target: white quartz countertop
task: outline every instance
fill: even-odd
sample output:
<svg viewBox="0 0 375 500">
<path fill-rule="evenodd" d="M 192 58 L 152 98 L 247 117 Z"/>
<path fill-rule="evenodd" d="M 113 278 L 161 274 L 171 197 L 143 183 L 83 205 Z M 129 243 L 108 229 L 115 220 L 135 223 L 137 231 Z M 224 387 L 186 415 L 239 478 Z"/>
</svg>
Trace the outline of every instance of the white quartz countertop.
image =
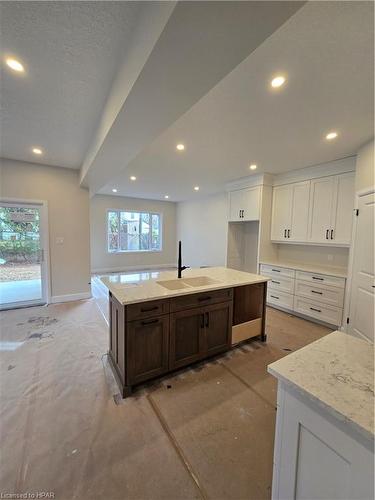
<svg viewBox="0 0 375 500">
<path fill-rule="evenodd" d="M 317 264 L 299 263 L 288 261 L 265 260 L 260 262 L 262 264 L 287 268 L 303 271 L 314 273 L 323 274 L 343 278 L 347 278 L 347 269 L 340 267 L 329 266 L 325 266 Z"/>
<path fill-rule="evenodd" d="M 269 365 L 267 370 L 282 382 L 295 388 L 321 407 L 368 439 L 374 439 L 374 347 L 370 344 L 345 333 L 336 331 L 301 349 Z"/>
<path fill-rule="evenodd" d="M 205 276 L 213 280 L 213 283 L 202 286 L 189 286 L 179 289 L 171 290 L 164 287 L 157 282 L 177 279 L 177 270 L 157 272 L 143 272 L 131 274 L 116 274 L 100 277 L 101 280 L 104 284 L 121 304 L 126 305 L 160 299 L 164 299 L 184 295 L 245 285 L 264 282 L 268 281 L 271 278 L 255 274 L 253 274 L 223 267 L 213 267 L 209 268 L 194 268 L 183 271 L 182 278 L 188 278 Z"/>
</svg>

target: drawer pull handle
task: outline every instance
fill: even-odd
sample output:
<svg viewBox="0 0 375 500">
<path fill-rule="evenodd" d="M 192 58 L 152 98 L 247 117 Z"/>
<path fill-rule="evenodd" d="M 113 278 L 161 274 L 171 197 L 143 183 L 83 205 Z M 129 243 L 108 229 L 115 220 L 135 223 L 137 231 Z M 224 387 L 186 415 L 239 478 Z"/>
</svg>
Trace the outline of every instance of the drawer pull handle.
<svg viewBox="0 0 375 500">
<path fill-rule="evenodd" d="M 141 308 L 141 312 L 150 312 L 158 309 L 160 307 L 158 306 L 153 306 L 155 307 L 145 308 Z"/>
<path fill-rule="evenodd" d="M 279 299 L 279 297 L 272 295 L 270 295 L 272 298 Z"/>
<path fill-rule="evenodd" d="M 324 281 L 324 278 L 323 278 L 312 276 L 312 279 L 322 281 Z"/>
<path fill-rule="evenodd" d="M 323 295 L 323 293 L 322 292 L 314 291 L 316 290 L 311 290 L 311 292 L 316 294 Z"/>
<path fill-rule="evenodd" d="M 310 310 L 311 310 L 321 313 L 322 311 L 318 309 L 311 307 L 310 306 Z"/>
<path fill-rule="evenodd" d="M 280 283 L 279 281 L 271 280 L 271 283 L 281 284 Z"/>
<path fill-rule="evenodd" d="M 208 297 L 199 297 L 198 300 L 200 302 L 204 301 L 211 300 L 211 296 L 206 296 Z"/>
<path fill-rule="evenodd" d="M 147 321 L 142 321 L 141 324 L 144 325 L 149 325 L 154 323 L 158 323 L 159 321 L 159 319 L 155 319 Z"/>
<path fill-rule="evenodd" d="M 273 272 L 279 272 L 280 274 L 281 271 L 277 269 L 272 269 Z"/>
<path fill-rule="evenodd" d="M 326 232 L 326 238 L 328 241 L 329 237 L 329 229 L 327 229 Z"/>
</svg>

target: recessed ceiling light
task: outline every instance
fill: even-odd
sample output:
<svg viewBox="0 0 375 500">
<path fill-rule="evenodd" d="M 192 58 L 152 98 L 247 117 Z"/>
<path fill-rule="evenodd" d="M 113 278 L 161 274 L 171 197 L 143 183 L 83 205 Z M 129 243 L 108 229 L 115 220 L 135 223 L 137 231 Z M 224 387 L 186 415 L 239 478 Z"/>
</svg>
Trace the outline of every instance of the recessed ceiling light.
<svg viewBox="0 0 375 500">
<path fill-rule="evenodd" d="M 169 199 L 169 195 L 165 195 L 164 197 L 165 199 Z"/>
<path fill-rule="evenodd" d="M 117 193 L 117 189 L 115 188 L 113 188 L 112 191 L 113 193 Z"/>
<path fill-rule="evenodd" d="M 284 76 L 280 75 L 277 75 L 279 76 L 274 77 L 271 82 L 271 86 L 274 88 L 276 88 L 280 87 L 285 83 L 286 79 Z"/>
<path fill-rule="evenodd" d="M 333 131 L 331 132 L 326 135 L 326 139 L 328 140 L 332 140 L 336 138 L 338 135 L 338 133 Z"/>
<path fill-rule="evenodd" d="M 11 68 L 13 71 L 20 72 L 24 72 L 24 67 L 20 62 L 15 59 L 11 58 L 7 58 L 5 62 L 6 62 L 7 66 Z"/>
<path fill-rule="evenodd" d="M 256 164 L 252 164 L 249 166 L 250 170 L 256 170 L 257 166 Z"/>
<path fill-rule="evenodd" d="M 136 176 L 130 176 L 130 180 L 133 181 L 137 180 L 136 179 Z"/>
<path fill-rule="evenodd" d="M 176 150 L 183 151 L 185 148 L 184 144 L 177 144 L 176 148 L 178 149 Z"/>
<path fill-rule="evenodd" d="M 195 186 L 194 189 L 195 191 L 199 191 L 200 187 L 199 189 L 199 186 Z"/>
<path fill-rule="evenodd" d="M 42 155 L 42 150 L 39 148 L 36 147 L 32 149 L 32 152 L 37 155 Z"/>
</svg>

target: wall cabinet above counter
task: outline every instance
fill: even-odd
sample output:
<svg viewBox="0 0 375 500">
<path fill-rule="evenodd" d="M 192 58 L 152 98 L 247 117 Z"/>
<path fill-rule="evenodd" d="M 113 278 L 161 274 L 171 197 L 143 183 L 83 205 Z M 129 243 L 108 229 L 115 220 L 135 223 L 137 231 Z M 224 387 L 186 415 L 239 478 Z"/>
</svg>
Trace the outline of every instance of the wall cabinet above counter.
<svg viewBox="0 0 375 500">
<path fill-rule="evenodd" d="M 250 221 L 259 220 L 260 216 L 261 186 L 256 186 L 243 189 L 234 190 L 229 193 L 229 221 L 232 222 Z"/>
<path fill-rule="evenodd" d="M 273 187 L 271 241 L 279 243 L 296 243 L 337 246 L 350 246 L 354 203 L 354 171 L 342 174 L 318 178 L 310 180 L 277 186 Z"/>
</svg>

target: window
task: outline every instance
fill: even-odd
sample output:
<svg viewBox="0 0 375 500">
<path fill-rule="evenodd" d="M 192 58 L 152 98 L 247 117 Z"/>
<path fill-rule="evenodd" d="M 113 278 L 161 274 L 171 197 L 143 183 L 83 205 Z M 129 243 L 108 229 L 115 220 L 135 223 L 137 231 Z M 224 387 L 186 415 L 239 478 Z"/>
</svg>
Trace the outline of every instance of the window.
<svg viewBox="0 0 375 500">
<path fill-rule="evenodd" d="M 161 215 L 153 213 L 110 210 L 107 215 L 107 220 L 108 252 L 114 253 L 119 252 L 154 251 L 161 251 Z"/>
</svg>

